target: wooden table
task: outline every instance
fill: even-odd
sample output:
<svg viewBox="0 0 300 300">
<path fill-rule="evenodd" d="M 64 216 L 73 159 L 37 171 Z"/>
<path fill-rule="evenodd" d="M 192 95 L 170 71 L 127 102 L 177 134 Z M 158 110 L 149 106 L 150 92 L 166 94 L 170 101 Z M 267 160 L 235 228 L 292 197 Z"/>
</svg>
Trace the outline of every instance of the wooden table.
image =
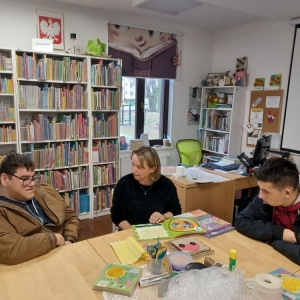
<svg viewBox="0 0 300 300">
<path fill-rule="evenodd" d="M 280 267 L 283 267 L 292 272 L 299 270 L 299 266 L 291 261 L 268 245 L 262 242 L 248 238 L 234 230 L 234 231 L 229 232 L 210 239 L 208 239 L 199 234 L 193 236 L 198 239 L 212 249 L 215 253 L 209 256 L 214 260 L 223 264 L 229 264 L 229 253 L 230 249 L 237 249 L 237 267 L 245 271 L 244 277 L 249 278 L 253 278 L 260 273 L 267 273 Z M 133 236 L 135 236 L 133 230 L 131 229 L 127 231 Z M 204 263 L 204 256 L 196 261 Z M 161 240 L 162 243 L 170 240 Z M 155 243 L 155 241 L 149 241 L 149 243 Z M 101 252 L 99 252 L 100 256 Z"/>
<path fill-rule="evenodd" d="M 106 264 L 103 260 L 86 240 L 75 244 L 54 249 L 49 253 L 24 263 L 12 266 L 4 265 L 0 265 L 0 284 L 1 288 L 0 295 L 1 300 L 59 300 L 80 300 L 84 299 L 95 300 L 103 299 L 101 292 L 92 289 L 93 283 Z"/>
<path fill-rule="evenodd" d="M 173 176 L 169 176 L 176 188 L 180 203 L 182 207 L 182 213 L 187 212 L 195 210 L 200 209 L 218 217 L 231 223 L 233 218 L 234 196 L 235 192 L 234 188 L 235 180 L 229 180 L 222 182 L 201 184 L 197 184 L 185 179 L 178 179 Z"/>
</svg>

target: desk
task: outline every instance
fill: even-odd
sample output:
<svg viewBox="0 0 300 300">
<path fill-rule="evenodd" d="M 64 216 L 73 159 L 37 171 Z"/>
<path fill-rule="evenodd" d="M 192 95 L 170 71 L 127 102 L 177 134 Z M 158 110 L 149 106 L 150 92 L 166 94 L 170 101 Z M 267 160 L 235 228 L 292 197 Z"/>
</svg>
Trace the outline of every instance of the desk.
<svg viewBox="0 0 300 300">
<path fill-rule="evenodd" d="M 182 213 L 187 212 L 199 209 L 216 216 L 231 223 L 233 218 L 234 196 L 234 180 L 230 180 L 222 182 L 201 184 L 197 184 L 192 182 L 185 179 L 178 179 L 173 176 L 167 177 L 172 180 L 176 188 L 180 203 L 182 207 Z"/>
<path fill-rule="evenodd" d="M 243 176 L 236 172 L 221 172 L 217 170 L 211 170 L 203 168 L 197 167 L 208 172 L 225 177 L 229 179 L 234 180 L 234 190 L 236 191 L 244 189 L 256 187 L 257 185 L 257 181 L 255 177 L 253 176 L 249 177 L 247 176 Z"/>
<path fill-rule="evenodd" d="M 255 177 L 251 177 L 241 176 L 240 174 L 231 172 L 222 172 L 215 170 L 210 170 L 198 167 L 201 170 L 227 178 L 228 181 L 216 183 L 197 184 L 185 179 L 179 179 L 174 176 L 167 177 L 172 180 L 177 190 L 178 197 L 182 208 L 182 212 L 188 212 L 197 209 L 203 210 L 224 220 L 231 223 L 233 219 L 235 192 L 243 189 L 252 188 L 257 186 L 257 181 Z M 167 172 L 168 174 L 167 168 L 162 168 L 162 172 Z"/>
<path fill-rule="evenodd" d="M 3 300 L 16 300 L 20 299 L 25 300 L 80 300 L 84 299 L 95 300 L 103 299 L 101 292 L 92 289 L 93 283 L 102 270 L 106 265 L 104 261 L 90 245 L 86 240 L 75 244 L 57 248 L 45 255 L 21 264 L 11 266 L 1 265 L 0 270 L 0 281 L 1 285 L 0 298 Z"/>
<path fill-rule="evenodd" d="M 255 240 L 253 240 L 233 230 L 233 231 L 226 233 L 210 239 L 208 239 L 199 234 L 193 236 L 198 239 L 209 247 L 216 253 L 209 256 L 216 261 L 222 264 L 229 264 L 229 251 L 233 248 L 237 250 L 237 267 L 245 271 L 244 277 L 249 278 L 253 278 L 260 273 L 267 273 L 280 267 L 283 267 L 292 272 L 299 270 L 299 266 L 291 261 L 268 245 L 262 242 Z M 204 262 L 204 256 L 196 261 Z M 134 233 L 131 228 L 129 231 L 134 237 Z M 169 240 L 161 240 L 162 243 Z"/>
</svg>

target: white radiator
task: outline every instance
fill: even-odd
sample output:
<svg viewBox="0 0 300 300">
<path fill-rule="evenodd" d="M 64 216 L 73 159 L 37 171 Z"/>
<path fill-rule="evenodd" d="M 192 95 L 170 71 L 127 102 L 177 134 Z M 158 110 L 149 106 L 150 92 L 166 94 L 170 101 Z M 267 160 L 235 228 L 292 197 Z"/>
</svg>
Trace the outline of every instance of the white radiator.
<svg viewBox="0 0 300 300">
<path fill-rule="evenodd" d="M 132 172 L 132 164 L 131 159 L 130 157 L 120 158 L 120 178 Z M 161 165 L 161 167 L 165 167 L 168 166 L 168 159 L 170 156 L 170 154 L 168 153 L 164 153 L 160 155 L 158 152 L 159 156 Z"/>
<path fill-rule="evenodd" d="M 159 155 L 161 165 L 161 167 L 166 167 L 167 165 L 168 160 L 168 156 L 167 155 L 163 155 L 161 156 Z"/>
</svg>

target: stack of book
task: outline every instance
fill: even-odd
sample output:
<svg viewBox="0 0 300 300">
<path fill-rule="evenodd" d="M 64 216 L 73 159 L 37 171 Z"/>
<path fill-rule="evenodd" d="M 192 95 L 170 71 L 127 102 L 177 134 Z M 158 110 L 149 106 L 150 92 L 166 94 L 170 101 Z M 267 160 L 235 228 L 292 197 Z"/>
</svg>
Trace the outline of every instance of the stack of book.
<svg viewBox="0 0 300 300">
<path fill-rule="evenodd" d="M 135 150 L 142 146 L 143 146 L 143 140 L 137 139 L 133 140 L 130 140 L 130 150 Z"/>
</svg>

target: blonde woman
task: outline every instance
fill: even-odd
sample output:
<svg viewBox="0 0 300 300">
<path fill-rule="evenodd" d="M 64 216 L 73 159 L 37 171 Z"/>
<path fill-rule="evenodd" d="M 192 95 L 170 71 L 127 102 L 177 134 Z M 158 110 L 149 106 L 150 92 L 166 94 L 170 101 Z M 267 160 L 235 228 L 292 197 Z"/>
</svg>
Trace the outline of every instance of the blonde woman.
<svg viewBox="0 0 300 300">
<path fill-rule="evenodd" d="M 131 225 L 147 223 L 159 223 L 169 218 L 181 213 L 181 208 L 176 189 L 171 180 L 161 174 L 161 167 L 159 158 L 157 153 L 152 147 L 143 146 L 132 152 L 131 156 L 132 164 L 132 173 L 125 176 L 120 179 L 115 189 L 111 211 L 112 222 L 117 225 L 120 229 L 130 229 Z"/>
</svg>

